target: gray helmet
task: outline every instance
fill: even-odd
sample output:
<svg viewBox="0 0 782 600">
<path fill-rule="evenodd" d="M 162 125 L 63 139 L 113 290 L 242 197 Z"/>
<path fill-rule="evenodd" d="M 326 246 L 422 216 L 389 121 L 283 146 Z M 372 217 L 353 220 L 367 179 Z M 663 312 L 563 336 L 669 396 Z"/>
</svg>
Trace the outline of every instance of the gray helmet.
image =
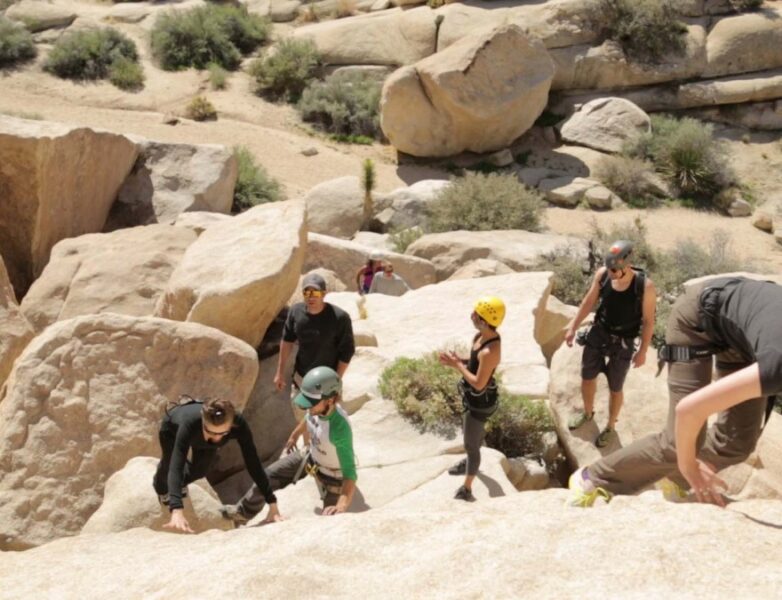
<svg viewBox="0 0 782 600">
<path fill-rule="evenodd" d="M 625 240 L 618 240 L 613 243 L 608 250 L 605 257 L 605 266 L 609 269 L 625 269 L 628 257 L 632 254 L 633 248 L 632 242 Z"/>
<path fill-rule="evenodd" d="M 318 404 L 321 400 L 333 397 L 341 392 L 342 384 L 340 377 L 334 370 L 328 367 L 323 366 L 312 369 L 308 372 L 303 379 L 300 388 L 300 392 L 296 397 L 294 401 L 297 406 L 304 409 L 308 409 Z"/>
</svg>

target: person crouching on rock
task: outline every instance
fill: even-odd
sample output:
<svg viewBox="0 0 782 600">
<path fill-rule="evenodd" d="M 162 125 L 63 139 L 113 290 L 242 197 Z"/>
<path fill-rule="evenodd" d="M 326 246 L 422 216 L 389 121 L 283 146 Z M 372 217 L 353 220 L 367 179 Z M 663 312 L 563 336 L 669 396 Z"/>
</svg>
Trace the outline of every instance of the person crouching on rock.
<svg viewBox="0 0 782 600">
<path fill-rule="evenodd" d="M 277 501 L 256 450 L 251 430 L 241 414 L 237 414 L 231 401 L 219 399 L 196 400 L 187 396 L 181 396 L 179 403 L 167 409 L 159 430 L 159 438 L 162 455 L 153 480 L 153 485 L 161 504 L 167 506 L 171 512 L 171 518 L 164 528 L 190 533 L 194 533 L 184 515 L 182 498 L 187 495 L 187 484 L 205 476 L 217 455 L 218 449 L 234 438 L 239 443 L 246 467 L 269 506 L 266 522 L 282 521 L 277 505 Z M 188 451 L 192 452 L 191 460 L 187 460 Z"/>
<path fill-rule="evenodd" d="M 479 468 L 481 458 L 480 449 L 485 437 L 485 423 L 498 407 L 498 388 L 493 376 L 501 358 L 501 341 L 496 329 L 503 321 L 505 314 L 505 306 L 502 300 L 496 297 L 482 297 L 476 301 L 471 317 L 473 324 L 478 331 L 473 339 L 469 360 L 463 361 L 454 352 L 440 353 L 439 358 L 441 364 L 455 369 L 463 376 L 459 384 L 464 409 L 463 418 L 463 428 L 464 442 L 467 457 L 448 471 L 453 475 L 466 475 L 463 485 L 456 490 L 455 498 L 471 502 L 475 500 L 472 491 L 472 484 Z"/>
<path fill-rule="evenodd" d="M 299 393 L 294 400 L 295 404 L 306 411 L 305 417 L 292 432 L 285 446 L 286 455 L 269 466 L 268 473 L 274 489 L 281 489 L 297 482 L 302 475 L 310 474 L 314 477 L 323 503 L 322 516 L 328 516 L 343 513 L 350 507 L 356 489 L 357 475 L 356 463 L 353 447 L 352 429 L 347 414 L 339 404 L 341 398 L 342 382 L 336 371 L 328 367 L 321 366 L 310 370 L 302 380 Z M 221 510 L 224 518 L 232 521 L 238 526 L 247 523 L 263 508 L 264 501 L 268 501 L 256 483 L 236 505 L 224 505 Z M 303 452 L 296 448 L 297 441 L 302 434 L 310 449 Z"/>
</svg>

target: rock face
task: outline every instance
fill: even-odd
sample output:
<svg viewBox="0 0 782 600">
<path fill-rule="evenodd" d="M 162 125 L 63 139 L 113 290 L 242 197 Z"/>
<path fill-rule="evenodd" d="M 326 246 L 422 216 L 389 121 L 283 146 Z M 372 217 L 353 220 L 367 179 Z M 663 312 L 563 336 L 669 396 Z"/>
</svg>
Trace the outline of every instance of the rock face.
<svg viewBox="0 0 782 600">
<path fill-rule="evenodd" d="M 782 54 L 779 50 L 782 45 L 782 7 L 774 5 L 766 7 L 761 11 L 723 18 L 716 23 L 709 33 L 706 44 L 707 64 L 703 77 L 711 77 L 772 69 L 782 67 Z"/>
<path fill-rule="evenodd" d="M 10 19 L 20 21 L 32 32 L 42 31 L 53 28 L 63 28 L 68 26 L 78 17 L 75 13 L 61 6 L 38 0 L 20 0 L 9 7 L 6 11 L 5 16 Z"/>
<path fill-rule="evenodd" d="M 21 298 L 47 263 L 51 248 L 62 239 L 101 230 L 116 194 L 135 161 L 137 153 L 136 145 L 122 135 L 59 124 L 0 116 L 0 214 L 0 250 L 17 296 Z"/>
<path fill-rule="evenodd" d="M 165 293 L 158 301 L 155 314 L 168 319 L 198 322 L 222 330 L 257 347 L 266 329 L 288 300 L 296 287 L 302 266 L 306 244 L 305 211 L 302 202 L 277 202 L 255 207 L 231 219 L 212 225 L 189 247 L 172 275 Z"/>
<path fill-rule="evenodd" d="M 665 425 L 668 409 L 668 395 L 666 374 L 655 377 L 657 367 L 653 349 L 648 352 L 645 366 L 637 369 L 631 367 L 624 385 L 624 404 L 617 423 L 618 440 L 601 449 L 594 447 L 595 439 L 607 422 L 608 414 L 608 390 L 605 376 L 599 376 L 595 404 L 595 419 L 575 431 L 568 431 L 567 422 L 571 415 L 583 408 L 580 390 L 580 371 L 582 347 L 575 345 L 570 348 L 562 344 L 554 354 L 551 363 L 551 383 L 549 391 L 549 404 L 554 414 L 558 436 L 573 467 L 588 465 L 601 457 L 644 436 L 661 431 Z"/>
<path fill-rule="evenodd" d="M 532 125 L 547 103 L 549 89 L 554 73 L 554 65 L 542 44 L 537 39 L 528 37 L 514 24 L 490 32 L 468 36 L 444 50 L 413 65 L 401 68 L 385 81 L 381 101 L 381 125 L 391 144 L 403 152 L 417 156 L 449 156 L 463 151 L 488 152 L 505 148 Z"/>
<path fill-rule="evenodd" d="M 401 357 L 415 357 L 448 347 L 461 347 L 470 342 L 475 332 L 469 317 L 476 299 L 490 293 L 505 300 L 507 313 L 500 331 L 503 341 L 503 355 L 499 370 L 509 391 L 534 397 L 545 397 L 548 386 L 548 372 L 545 359 L 534 337 L 535 321 L 542 316 L 549 291 L 551 272 L 537 273 L 517 273 L 484 278 L 449 281 L 411 291 L 398 298 L 375 294 L 366 296 L 367 325 L 375 334 L 378 345 L 377 352 L 390 359 Z"/>
<path fill-rule="evenodd" d="M 561 128 L 562 140 L 607 152 L 620 152 L 627 141 L 651 130 L 651 122 L 649 116 L 641 109 L 627 100 L 620 98 L 605 98 L 592 101 L 584 105 L 565 121 Z"/>
<path fill-rule="evenodd" d="M 363 204 L 364 194 L 361 189 L 358 177 L 352 176 L 346 176 L 321 183 L 310 190 L 305 197 L 307 208 L 307 223 L 308 231 L 343 238 L 351 238 L 361 227 L 363 215 Z"/>
<path fill-rule="evenodd" d="M 514 272 L 512 269 L 503 263 L 493 259 L 487 259 L 481 258 L 469 262 L 456 270 L 453 274 L 448 277 L 448 280 L 467 279 L 494 276 Z"/>
<path fill-rule="evenodd" d="M 152 316 L 158 298 L 164 291 L 171 275 L 188 246 L 196 240 L 196 233 L 189 229 L 164 225 L 151 225 L 121 230 L 106 234 L 89 234 L 61 241 L 53 248 L 49 263 L 22 301 L 22 311 L 38 332 L 57 320 L 63 320 L 82 315 L 110 312 L 134 316 Z"/>
<path fill-rule="evenodd" d="M 549 295 L 543 311 L 536 320 L 535 337 L 549 365 L 554 354 L 564 342 L 564 329 L 577 313 L 579 308 L 565 304 L 552 295 Z"/>
<path fill-rule="evenodd" d="M 428 204 L 450 185 L 450 181 L 440 180 L 421 180 L 407 187 L 396 189 L 375 201 L 375 222 L 381 230 L 388 231 L 399 230 L 418 226 L 424 227 L 426 223 Z"/>
<path fill-rule="evenodd" d="M 220 145 L 204 145 L 172 144 L 144 141 L 139 144 L 140 154 L 130 174 L 121 187 L 117 200 L 112 207 L 106 226 L 106 230 L 156 223 L 173 223 L 182 212 L 201 211 L 228 213 L 231 209 L 238 170 L 238 164 L 232 150 Z"/>
<path fill-rule="evenodd" d="M 123 599 L 157 595 L 182 597 L 245 596 L 250 589 L 255 594 L 273 597 L 290 596 L 292 585 L 332 597 L 371 597 L 386 589 L 401 597 L 461 597 L 476 589 L 487 597 L 512 597 L 522 588 L 532 595 L 562 598 L 576 596 L 583 585 L 583 547 L 587 540 L 609 569 L 595 569 L 589 583 L 597 589 L 614 589 L 618 580 L 640 598 L 674 596 L 686 585 L 686 596 L 714 598 L 714 573 L 719 573 L 719 597 L 773 598 L 782 585 L 777 555 L 769 550 L 778 547 L 778 530 L 761 524 L 782 522 L 782 505 L 775 501 L 738 502 L 721 511 L 706 505 L 665 503 L 655 491 L 638 497 L 617 498 L 610 504 L 585 511 L 561 508 L 568 493 L 559 489 L 482 499 L 470 504 L 450 500 L 436 506 L 409 503 L 368 512 L 318 520 L 294 518 L 272 526 L 193 536 L 180 536 L 138 529 L 119 535 L 78 536 L 23 553 L 0 554 L 0 573 L 5 587 L 21 598 L 39 596 L 43 588 L 53 597 L 94 595 L 96 590 L 111 590 Z M 172 577 L 172 563 L 160 560 L 161 555 L 175 557 L 181 566 L 220 564 L 231 555 L 231 577 L 218 578 L 210 568 L 190 568 L 187 577 Z M 686 575 L 682 573 L 682 557 L 699 557 L 690 562 Z M 514 561 L 497 561 L 497 555 L 513 555 Z M 394 555 L 398 568 L 389 569 L 389 555 Z M 471 569 L 464 570 L 465 555 L 471 557 Z M 311 543 L 314 526 L 318 533 L 318 545 Z M 362 577 L 350 577 L 361 564 Z M 263 556 L 264 569 L 258 569 L 258 557 Z M 670 552 L 671 540 L 676 540 L 676 552 Z M 313 570 L 312 561 L 323 569 Z"/>
<path fill-rule="evenodd" d="M 304 264 L 304 271 L 320 268 L 332 270 L 348 290 L 356 290 L 355 278 L 356 273 L 361 266 L 365 264 L 372 252 L 377 250 L 352 242 L 314 233 L 310 233 L 308 237 L 308 243 L 306 260 Z M 427 260 L 388 251 L 379 251 L 384 259 L 393 262 L 395 272 L 405 280 L 411 288 L 416 288 L 436 282 L 435 268 L 433 264 Z"/>
<path fill-rule="evenodd" d="M 167 523 L 170 517 L 168 509 L 160 505 L 150 485 L 143 485 L 144 482 L 151 482 L 159 460 L 151 457 L 137 457 L 131 459 L 126 466 L 112 475 L 106 482 L 102 505 L 89 519 L 81 530 L 82 534 L 116 533 L 139 527 L 143 527 L 158 531 L 163 531 L 163 525 Z M 222 518 L 219 511 L 221 503 L 204 479 L 188 485 L 188 497 L 184 499 L 185 515 L 192 529 L 197 533 L 212 529 L 227 530 L 233 526 L 226 520 Z"/>
<path fill-rule="evenodd" d="M 99 507 L 106 479 L 137 455 L 158 455 L 157 429 L 166 403 L 184 393 L 196 396 L 220 396 L 233 400 L 241 409 L 249 394 L 258 371 L 256 351 L 239 340 L 197 324 L 107 314 L 81 317 L 53 324 L 30 343 L 15 364 L 0 405 L 0 548 L 6 550 L 27 548 L 59 537 L 78 533 L 90 515 Z"/>
<path fill-rule="evenodd" d="M 516 271 L 528 270 L 534 267 L 543 255 L 568 246 L 574 247 L 577 251 L 586 253 L 586 246 L 583 241 L 575 238 L 550 234 L 543 234 L 518 230 L 504 231 L 456 231 L 424 235 L 409 246 L 406 251 L 407 254 L 429 260 L 435 265 L 439 282 L 448 278 L 461 267 L 477 259 L 492 259 L 502 263 Z"/>
<path fill-rule="evenodd" d="M 2 258 L 0 256 L 0 389 L 10 372 L 14 362 L 33 336 L 33 329 L 20 310 L 16 302 L 14 292 L 9 280 Z"/>
</svg>

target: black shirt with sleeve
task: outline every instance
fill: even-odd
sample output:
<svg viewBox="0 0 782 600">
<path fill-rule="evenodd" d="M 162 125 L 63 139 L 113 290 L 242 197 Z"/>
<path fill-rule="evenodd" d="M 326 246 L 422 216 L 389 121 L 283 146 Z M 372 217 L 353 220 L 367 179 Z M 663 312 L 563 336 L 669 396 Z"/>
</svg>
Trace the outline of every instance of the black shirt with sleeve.
<svg viewBox="0 0 782 600">
<path fill-rule="evenodd" d="M 705 289 L 722 286 L 723 290 L 719 295 L 719 303 L 716 316 L 716 327 L 724 342 L 740 353 L 748 363 L 757 362 L 759 366 L 762 395 L 767 396 L 774 395 L 782 391 L 782 286 L 769 282 L 752 280 L 744 278 L 716 278 L 708 282 Z"/>
<path fill-rule="evenodd" d="M 173 510 L 183 508 L 181 491 L 183 486 L 185 464 L 188 452 L 191 448 L 195 451 L 216 451 L 230 440 L 234 439 L 238 441 L 247 470 L 269 504 L 277 502 L 267 476 L 258 455 L 249 425 L 242 415 L 236 414 L 230 432 L 216 443 L 207 442 L 203 436 L 202 403 L 194 402 L 173 408 L 164 419 L 160 432 L 175 438 L 168 471 L 169 508 Z"/>
<path fill-rule="evenodd" d="M 305 303 L 297 303 L 291 307 L 283 331 L 282 339 L 286 342 L 293 343 L 298 342 L 298 350 L 295 362 L 295 372 L 303 377 L 311 369 L 320 366 L 326 366 L 336 370 L 338 363 L 349 363 L 355 352 L 355 346 L 351 319 L 347 312 L 326 302 L 323 310 L 317 314 L 311 314 L 307 311 Z"/>
</svg>

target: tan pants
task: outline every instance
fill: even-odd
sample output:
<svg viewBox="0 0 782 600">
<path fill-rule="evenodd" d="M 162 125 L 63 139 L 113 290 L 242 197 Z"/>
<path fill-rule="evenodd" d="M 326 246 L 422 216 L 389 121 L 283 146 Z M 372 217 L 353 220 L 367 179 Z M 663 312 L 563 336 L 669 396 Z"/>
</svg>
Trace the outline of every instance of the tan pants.
<svg viewBox="0 0 782 600">
<path fill-rule="evenodd" d="M 615 494 L 629 494 L 634 493 L 664 477 L 668 477 L 686 489 L 690 486 L 678 471 L 675 444 L 675 409 L 679 402 L 688 395 L 712 382 L 712 357 L 707 357 L 686 362 L 671 362 L 668 367 L 669 409 L 666 427 L 662 432 L 645 437 L 609 455 L 587 468 L 589 478 L 597 485 Z M 742 462 L 751 454 L 762 431 L 767 399 L 757 398 L 746 401 L 719 414 L 715 424 L 701 431 L 697 441 L 699 458 L 715 466 L 717 470 Z M 666 331 L 666 343 L 676 345 L 702 345 L 712 342 L 699 328 L 698 303 L 699 295 L 705 283 L 689 288 L 675 303 L 668 321 Z M 723 377 L 748 365 L 733 349 L 716 355 L 718 377 Z"/>
</svg>

